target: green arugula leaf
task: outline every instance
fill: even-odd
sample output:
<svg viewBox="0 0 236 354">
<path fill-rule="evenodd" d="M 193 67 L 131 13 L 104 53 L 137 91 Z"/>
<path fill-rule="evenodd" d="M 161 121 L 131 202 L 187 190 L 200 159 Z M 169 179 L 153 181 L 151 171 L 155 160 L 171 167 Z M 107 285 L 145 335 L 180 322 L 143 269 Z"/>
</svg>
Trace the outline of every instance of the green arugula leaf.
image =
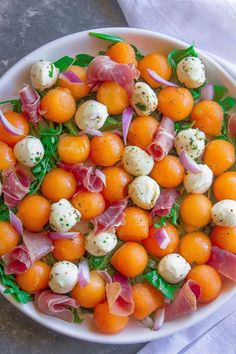
<svg viewBox="0 0 236 354">
<path fill-rule="evenodd" d="M 12 104 L 13 108 L 12 106 L 13 111 L 17 113 L 21 113 L 22 111 L 22 104 L 20 99 L 10 99 L 8 100 L 2 101 L 1 100 L 0 105 L 8 104 L 8 103 Z"/>
<path fill-rule="evenodd" d="M 20 289 L 18 285 L 16 284 L 15 279 L 13 275 L 7 275 L 4 270 L 4 266 L 2 262 L 0 262 L 0 279 L 1 283 L 7 288 L 4 291 L 5 294 L 9 294 L 13 296 L 17 302 L 23 303 L 25 304 L 32 300 L 32 299 L 31 295 Z"/>
<path fill-rule="evenodd" d="M 49 77 L 52 78 L 53 76 L 54 68 L 52 63 L 50 64 Z"/>
<path fill-rule="evenodd" d="M 78 54 L 75 58 L 75 62 L 74 60 L 73 65 L 75 65 L 83 67 L 87 67 L 94 58 L 93 56 L 86 54 Z"/>
<path fill-rule="evenodd" d="M 137 47 L 132 44 L 131 45 L 133 48 L 135 52 L 136 60 L 139 61 L 144 58 L 144 55 L 139 51 Z"/>
<path fill-rule="evenodd" d="M 217 102 L 219 102 L 227 92 L 229 90 L 225 87 L 220 85 L 214 85 L 214 96 L 213 100 Z"/>
<path fill-rule="evenodd" d="M 194 124 L 194 122 L 188 122 L 184 121 L 186 122 L 182 121 L 184 122 L 177 122 L 173 123 L 175 124 L 175 130 L 177 134 L 181 131 L 187 129 L 191 128 Z"/>
<path fill-rule="evenodd" d="M 63 127 L 65 127 L 69 133 L 71 135 L 72 135 L 76 136 L 78 133 L 78 128 L 73 120 L 70 120 L 70 121 L 63 124 Z"/>
<path fill-rule="evenodd" d="M 74 317 L 73 322 L 79 324 L 81 324 L 84 320 L 85 319 L 81 318 L 79 314 L 77 309 L 72 309 L 72 310 Z"/>
<path fill-rule="evenodd" d="M 171 51 L 168 55 L 168 62 L 172 67 L 173 71 L 176 72 L 176 68 L 178 63 L 183 59 L 186 57 L 190 56 L 194 57 L 198 57 L 198 55 L 195 49 L 193 44 L 185 49 L 175 49 Z"/>
<path fill-rule="evenodd" d="M 152 270 L 154 271 L 149 272 L 144 275 L 144 278 L 152 285 L 156 288 L 160 290 L 164 295 L 166 297 L 173 300 L 175 291 L 180 288 L 182 284 L 170 284 L 165 281 L 159 274 L 156 270 Z"/>
<path fill-rule="evenodd" d="M 90 256 L 89 259 L 89 265 L 91 270 L 97 269 L 102 270 L 106 269 L 107 266 L 109 262 L 109 260 L 107 256 Z"/>
<path fill-rule="evenodd" d="M 222 108 L 224 112 L 228 112 L 229 111 L 235 106 L 236 102 L 236 101 L 233 97 L 229 96 L 227 97 L 222 99 L 218 102 Z"/>
<path fill-rule="evenodd" d="M 124 41 L 121 37 L 117 36 L 104 34 L 100 33 L 93 32 L 89 32 L 89 35 L 103 40 L 109 41 L 115 43 L 122 42 Z"/>
<path fill-rule="evenodd" d="M 200 96 L 200 92 L 198 90 L 194 89 L 189 89 L 189 90 L 191 93 L 194 100 L 198 99 Z"/>
<path fill-rule="evenodd" d="M 168 215 L 165 216 L 160 218 L 158 222 L 154 224 L 154 227 L 157 228 L 164 226 L 165 226 L 166 222 L 169 221 L 173 224 L 177 226 L 178 226 L 179 211 L 180 207 L 179 204 L 175 203 L 174 203 Z"/>
<path fill-rule="evenodd" d="M 116 117 L 118 118 L 116 119 L 112 117 L 108 117 L 105 122 L 103 126 L 100 130 L 103 131 L 107 130 L 120 129 L 122 128 L 122 124 L 121 117 L 120 115 Z"/>
<path fill-rule="evenodd" d="M 3 198 L 1 196 L 0 198 L 0 221 L 9 221 L 9 209 L 5 203 L 4 202 Z"/>
<path fill-rule="evenodd" d="M 61 72 L 65 71 L 74 61 L 73 57 L 65 56 L 61 58 L 55 62 L 54 63 L 54 64 L 59 70 Z"/>
<path fill-rule="evenodd" d="M 234 144 L 233 137 L 232 139 L 228 133 L 227 124 L 228 126 L 228 121 L 229 117 L 227 113 L 225 113 L 224 116 L 223 123 L 222 121 L 221 135 L 215 137 L 215 139 L 224 140 L 228 141 L 233 144 Z"/>
</svg>

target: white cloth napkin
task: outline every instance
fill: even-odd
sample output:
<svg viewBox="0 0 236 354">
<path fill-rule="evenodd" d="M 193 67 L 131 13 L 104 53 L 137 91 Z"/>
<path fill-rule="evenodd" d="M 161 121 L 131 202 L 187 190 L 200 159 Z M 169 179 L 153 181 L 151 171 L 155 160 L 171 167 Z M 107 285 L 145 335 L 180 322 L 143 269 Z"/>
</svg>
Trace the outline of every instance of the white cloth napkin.
<svg viewBox="0 0 236 354">
<path fill-rule="evenodd" d="M 236 0 L 118 0 L 121 8 L 130 27 L 141 28 L 160 32 L 190 43 L 194 42 L 198 48 L 206 51 L 210 54 L 236 79 Z"/>
<path fill-rule="evenodd" d="M 210 55 L 217 61 L 236 79 L 236 0 L 118 0 L 122 10 L 130 27 L 147 29 L 163 33 L 182 40 L 188 43 L 194 42 L 198 48 L 202 49 Z M 228 303 L 205 320 L 190 328 L 165 338 L 151 342 L 142 349 L 138 354 L 197 354 L 201 353 L 206 354 L 222 354 L 223 351 L 227 354 L 236 354 L 236 337 L 235 333 L 236 323 L 236 297 L 234 296 Z"/>
</svg>

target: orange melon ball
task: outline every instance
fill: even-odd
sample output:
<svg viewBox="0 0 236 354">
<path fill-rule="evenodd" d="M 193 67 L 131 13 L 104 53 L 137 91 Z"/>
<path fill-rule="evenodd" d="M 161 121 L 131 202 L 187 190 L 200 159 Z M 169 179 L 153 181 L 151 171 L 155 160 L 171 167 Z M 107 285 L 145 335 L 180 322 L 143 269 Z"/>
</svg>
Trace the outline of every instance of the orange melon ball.
<svg viewBox="0 0 236 354">
<path fill-rule="evenodd" d="M 187 233 L 180 239 L 179 248 L 179 252 L 186 260 L 190 264 L 194 262 L 198 264 L 203 264 L 207 262 L 210 257 L 211 251 L 211 242 L 209 238 L 205 233 L 198 231 L 195 232 L 191 232 Z"/>
<path fill-rule="evenodd" d="M 103 213 L 105 209 L 105 200 L 102 194 L 102 193 L 93 192 L 85 191 L 82 191 L 74 196 L 71 201 L 72 205 L 81 213 L 81 218 L 85 220 L 89 220 Z"/>
<path fill-rule="evenodd" d="M 58 123 L 64 123 L 70 120 L 74 116 L 76 109 L 76 104 L 75 100 L 71 94 L 70 90 L 66 88 L 55 88 L 50 90 L 45 94 L 41 100 L 41 109 L 44 117 L 50 121 Z"/>
<path fill-rule="evenodd" d="M 68 135 L 61 138 L 58 144 L 57 150 L 60 158 L 63 162 L 70 164 L 77 164 L 83 162 L 88 158 L 90 151 L 90 141 L 87 135 L 77 136 L 72 136 Z"/>
<path fill-rule="evenodd" d="M 162 85 L 158 83 L 151 78 L 147 70 L 148 69 L 150 69 L 154 71 L 164 79 L 169 80 L 172 74 L 172 70 L 170 65 L 168 64 L 167 57 L 164 55 L 157 53 L 153 53 L 146 55 L 144 58 L 139 61 L 138 65 L 138 69 L 140 72 L 142 78 L 153 88 L 157 88 Z"/>
<path fill-rule="evenodd" d="M 203 162 L 209 166 L 213 172 L 214 176 L 218 176 L 224 172 L 229 168 L 235 163 L 235 152 L 234 145 L 227 141 L 223 140 L 211 140 L 206 146 L 203 157 Z"/>
<path fill-rule="evenodd" d="M 137 64 L 134 48 L 128 43 L 126 42 L 118 42 L 108 48 L 106 55 L 110 57 L 113 60 L 119 63 L 130 64 L 138 65 Z"/>
<path fill-rule="evenodd" d="M 215 197 L 218 201 L 226 199 L 229 199 L 236 200 L 236 172 L 234 171 L 229 171 L 224 173 L 217 177 L 214 183 L 213 188 L 213 192 Z"/>
<path fill-rule="evenodd" d="M 127 197 L 128 195 L 128 186 L 132 181 L 133 180 L 132 176 L 127 173 L 124 169 L 119 167 L 114 166 L 112 167 L 108 167 L 104 168 L 102 172 L 105 174 L 106 180 L 106 184 L 103 189 L 103 195 L 108 201 L 113 202 L 121 200 Z"/>
<path fill-rule="evenodd" d="M 217 226 L 212 230 L 211 235 L 211 237 L 212 245 L 215 246 L 219 247 L 228 251 L 236 254 L 236 227 L 227 227 Z"/>
<path fill-rule="evenodd" d="M 205 195 L 201 194 L 188 194 L 183 200 L 180 206 L 180 214 L 183 221 L 187 224 L 199 228 L 205 226 L 210 222 L 211 218 L 211 214 L 212 202 Z"/>
<path fill-rule="evenodd" d="M 54 248 L 52 253 L 53 253 L 54 258 L 60 261 L 73 261 L 71 262 L 77 261 L 83 256 L 85 252 L 84 241 L 84 236 L 80 233 L 79 232 L 76 236 L 70 239 L 58 239 L 53 241 L 53 244 Z"/>
<path fill-rule="evenodd" d="M 218 272 L 212 267 L 204 264 L 205 265 L 198 265 L 189 271 L 187 278 L 195 281 L 200 285 L 202 292 L 202 293 L 199 300 L 200 303 L 205 303 L 213 301 L 220 293 L 220 292 L 222 288 L 222 281 L 220 276 Z"/>
<path fill-rule="evenodd" d="M 7 120 L 19 131 L 21 135 L 13 135 L 7 131 L 1 122 L 0 123 L 0 141 L 5 143 L 11 146 L 13 146 L 19 141 L 29 134 L 29 125 L 27 120 L 23 114 L 18 113 L 11 111 L 6 111 L 8 112 L 4 112 L 4 115 Z"/>
<path fill-rule="evenodd" d="M 183 120 L 189 116 L 193 108 L 194 102 L 192 95 L 188 89 L 179 87 L 163 87 L 158 94 L 158 105 L 157 109 L 165 116 L 169 117 L 174 121 L 179 121 Z"/>
<path fill-rule="evenodd" d="M 149 235 L 149 216 L 147 212 L 140 208 L 136 207 L 129 207 L 124 210 L 124 220 L 122 224 L 118 227 L 117 231 L 117 235 L 121 240 L 126 241 L 140 241 L 147 238 Z"/>
<path fill-rule="evenodd" d="M 1 141 L 0 142 L 0 170 L 4 170 L 9 169 L 15 165 L 16 161 L 12 148 L 11 148 L 5 143 Z"/>
<path fill-rule="evenodd" d="M 17 274 L 16 277 L 16 281 L 19 286 L 25 291 L 29 293 L 36 293 L 45 289 L 49 286 L 48 285 L 50 274 L 51 269 L 49 265 L 44 262 L 40 261 L 36 261 L 27 271 L 21 274 Z"/>
<path fill-rule="evenodd" d="M 152 170 L 150 174 L 151 177 L 163 188 L 173 188 L 179 186 L 183 181 L 184 176 L 185 172 L 184 168 L 180 161 L 178 157 L 170 155 L 168 155 L 165 157 L 160 161 L 155 162 Z"/>
<path fill-rule="evenodd" d="M 125 108 L 129 107 L 129 98 L 127 92 L 117 83 L 113 81 L 109 82 L 103 82 L 99 87 L 97 91 L 97 101 L 103 104 L 107 107 L 108 112 L 111 114 L 121 114 Z"/>
<path fill-rule="evenodd" d="M 58 84 L 60 87 L 69 89 L 72 95 L 75 99 L 78 99 L 85 96 L 89 94 L 90 90 L 90 89 L 86 81 L 86 69 L 82 67 L 74 65 L 71 65 L 66 69 L 71 71 L 84 83 L 72 83 L 68 80 L 62 77 L 59 78 Z"/>
<path fill-rule="evenodd" d="M 128 141 L 130 145 L 134 145 L 139 147 L 144 150 L 148 149 L 147 148 L 151 143 L 153 141 L 160 123 L 154 117 L 150 116 L 139 116 L 132 121 L 129 128 L 128 135 Z"/>
<path fill-rule="evenodd" d="M 206 100 L 200 102 L 195 105 L 191 113 L 191 119 L 194 123 L 194 128 L 198 128 L 204 132 L 207 135 L 215 136 L 220 135 L 223 119 L 223 110 L 221 106 L 216 102 L 210 100 Z"/>
<path fill-rule="evenodd" d="M 0 257 L 12 250 L 18 243 L 20 239 L 20 235 L 18 233 L 9 222 L 5 221 L 0 221 Z"/>
</svg>

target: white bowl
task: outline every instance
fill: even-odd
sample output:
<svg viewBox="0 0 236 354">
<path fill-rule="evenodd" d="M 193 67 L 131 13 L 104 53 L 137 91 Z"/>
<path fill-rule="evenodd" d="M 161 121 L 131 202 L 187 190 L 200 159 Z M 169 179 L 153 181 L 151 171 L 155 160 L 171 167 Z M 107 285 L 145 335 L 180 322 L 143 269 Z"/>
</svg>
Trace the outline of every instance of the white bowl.
<svg viewBox="0 0 236 354">
<path fill-rule="evenodd" d="M 152 331 L 131 320 L 127 328 L 122 332 L 115 335 L 105 335 L 98 332 L 95 327 L 93 320 L 90 316 L 86 316 L 86 321 L 81 325 L 70 323 L 39 313 L 31 302 L 25 305 L 16 303 L 10 296 L 3 294 L 11 303 L 22 312 L 31 318 L 44 326 L 68 336 L 93 342 L 112 344 L 123 344 L 145 342 L 170 335 L 176 332 L 187 328 L 204 319 L 211 314 L 228 301 L 231 296 L 236 293 L 236 285 L 224 279 L 224 287 L 220 296 L 213 302 L 207 305 L 202 306 L 193 314 L 171 322 L 166 323 L 159 331 Z M 12 67 L 0 80 L 0 100 L 7 99 L 17 95 L 18 91 L 22 86 L 22 83 L 27 83 L 29 80 L 29 68 L 34 61 L 41 59 L 48 59 L 53 61 L 65 55 L 74 55 L 81 53 L 97 54 L 99 50 L 106 48 L 109 43 L 89 36 L 88 31 L 84 31 L 63 37 L 47 44 L 29 54 Z M 137 46 L 143 53 L 158 52 L 167 54 L 172 49 L 177 47 L 182 48 L 186 47 L 186 43 L 158 33 L 139 29 L 123 28 L 103 28 L 105 29 L 93 30 L 103 33 L 118 35 Z M 229 94 L 235 94 L 235 83 L 225 71 L 213 60 L 204 54 L 199 53 L 204 62 L 206 69 L 208 81 L 215 83 L 221 83 L 229 89 Z M 0 291 L 3 293 L 4 287 L 0 285 Z"/>
</svg>

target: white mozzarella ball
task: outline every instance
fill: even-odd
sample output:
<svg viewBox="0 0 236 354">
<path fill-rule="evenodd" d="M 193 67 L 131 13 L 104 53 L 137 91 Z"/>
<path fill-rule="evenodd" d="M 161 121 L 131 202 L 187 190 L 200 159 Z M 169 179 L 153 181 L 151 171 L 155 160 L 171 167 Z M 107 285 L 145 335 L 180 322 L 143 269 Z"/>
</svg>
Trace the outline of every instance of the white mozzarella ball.
<svg viewBox="0 0 236 354">
<path fill-rule="evenodd" d="M 74 288 L 78 281 L 78 276 L 79 272 L 78 268 L 74 263 L 67 261 L 61 261 L 54 264 L 51 270 L 49 281 L 49 286 L 53 292 L 60 294 L 65 294 L 69 292 Z"/>
<path fill-rule="evenodd" d="M 179 156 L 184 149 L 188 155 L 192 158 L 195 159 L 199 157 L 203 154 L 205 147 L 205 134 L 201 131 L 197 129 L 189 128 L 190 129 L 183 130 L 179 132 L 175 139 L 174 145 Z"/>
<path fill-rule="evenodd" d="M 156 181 L 151 178 L 148 176 L 140 176 L 136 178 L 129 184 L 128 191 L 129 195 L 133 202 L 139 207 L 145 209 L 149 209 L 153 208 L 160 194 L 160 190 L 159 186 Z"/>
<path fill-rule="evenodd" d="M 236 201 L 234 200 L 229 200 L 225 199 L 218 202 L 213 206 L 211 212 L 212 218 L 215 224 L 220 226 L 229 227 L 235 227 L 236 225 Z"/>
<path fill-rule="evenodd" d="M 157 107 L 158 101 L 156 94 L 152 88 L 146 83 L 142 82 L 137 82 L 134 86 L 130 101 L 132 106 L 137 114 L 140 116 L 146 115 L 150 115 Z"/>
<path fill-rule="evenodd" d="M 96 234 L 92 231 L 88 234 L 85 240 L 85 247 L 86 251 L 94 256 L 101 256 L 105 255 L 114 249 L 117 243 L 117 238 L 115 234 L 115 230 L 113 227 L 112 229 L 101 232 Z"/>
<path fill-rule="evenodd" d="M 168 282 L 172 284 L 175 284 L 181 282 L 186 277 L 189 272 L 191 268 L 189 264 L 181 255 L 174 253 L 167 255 L 161 259 L 158 265 L 158 271 L 163 278 Z"/>
<path fill-rule="evenodd" d="M 196 57 L 187 57 L 183 59 L 177 64 L 177 76 L 179 81 L 184 85 L 189 88 L 197 88 L 203 85 L 206 79 L 205 74 L 205 69 L 204 65 L 200 59 Z"/>
<path fill-rule="evenodd" d="M 33 167 L 35 166 L 43 159 L 44 155 L 44 148 L 40 140 L 37 138 L 33 136 L 27 136 L 18 142 L 17 142 L 14 148 L 14 154 L 17 160 L 24 165 L 28 167 Z"/>
<path fill-rule="evenodd" d="M 129 173 L 134 176 L 148 175 L 151 171 L 154 165 L 154 161 L 152 157 L 150 155 L 140 148 L 136 146 L 127 146 L 125 149 L 122 159 L 122 162 L 125 170 Z"/>
<path fill-rule="evenodd" d="M 50 88 L 55 85 L 59 75 L 59 71 L 52 62 L 45 60 L 39 60 L 32 65 L 30 72 L 31 82 L 34 88 L 40 90 L 38 91 L 43 91 L 46 89 Z"/>
<path fill-rule="evenodd" d="M 206 165 L 200 164 L 199 163 L 198 168 L 202 171 L 196 174 L 191 172 L 190 171 L 186 172 L 183 183 L 184 183 L 185 190 L 189 193 L 201 194 L 206 192 L 210 187 L 212 183 L 213 179 L 213 174 L 212 170 Z"/>
<path fill-rule="evenodd" d="M 61 199 L 60 201 L 51 205 L 51 209 L 49 221 L 51 227 L 55 230 L 59 232 L 66 232 L 70 230 L 80 219 L 81 215 L 79 211 L 73 207 L 69 201 L 65 199 Z"/>
<path fill-rule="evenodd" d="M 107 107 L 103 104 L 94 100 L 88 100 L 80 105 L 77 110 L 75 116 L 75 122 L 78 127 L 82 130 L 89 129 L 100 129 L 104 124 L 108 116 L 108 114 Z"/>
</svg>

